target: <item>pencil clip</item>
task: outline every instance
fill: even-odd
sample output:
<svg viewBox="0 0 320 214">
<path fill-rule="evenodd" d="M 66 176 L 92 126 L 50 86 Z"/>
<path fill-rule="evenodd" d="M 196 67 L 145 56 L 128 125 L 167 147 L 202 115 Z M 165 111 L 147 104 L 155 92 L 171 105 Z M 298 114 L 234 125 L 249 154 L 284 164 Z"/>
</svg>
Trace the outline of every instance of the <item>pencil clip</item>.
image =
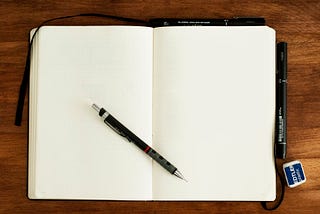
<svg viewBox="0 0 320 214">
<path fill-rule="evenodd" d="M 105 122 L 108 126 L 118 134 L 123 137 L 126 137 L 126 135 L 118 129 L 114 127 L 110 124 L 107 122 Z"/>
</svg>

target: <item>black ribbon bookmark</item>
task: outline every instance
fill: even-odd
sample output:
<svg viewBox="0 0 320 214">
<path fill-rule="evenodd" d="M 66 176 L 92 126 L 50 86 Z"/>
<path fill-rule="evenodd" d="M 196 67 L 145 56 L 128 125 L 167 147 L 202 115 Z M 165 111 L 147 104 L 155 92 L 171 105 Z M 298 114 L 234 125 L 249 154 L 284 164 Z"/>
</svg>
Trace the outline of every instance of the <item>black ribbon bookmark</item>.
<svg viewBox="0 0 320 214">
<path fill-rule="evenodd" d="M 29 42 L 27 55 L 23 78 L 20 87 L 18 102 L 16 111 L 15 124 L 16 126 L 20 126 L 21 124 L 23 112 L 25 96 L 27 91 L 30 74 L 30 62 L 31 52 L 33 41 L 35 37 L 35 36 L 41 27 L 49 23 L 57 20 L 66 19 L 77 17 L 98 17 L 108 19 L 113 19 L 125 22 L 130 22 L 138 24 L 145 25 L 143 26 L 149 25 L 149 22 L 147 21 L 131 18 L 129 18 L 117 16 L 105 14 L 93 13 L 85 13 L 81 14 L 58 17 L 47 20 L 41 23 L 37 28 L 37 29 L 33 35 L 30 42 Z"/>
</svg>

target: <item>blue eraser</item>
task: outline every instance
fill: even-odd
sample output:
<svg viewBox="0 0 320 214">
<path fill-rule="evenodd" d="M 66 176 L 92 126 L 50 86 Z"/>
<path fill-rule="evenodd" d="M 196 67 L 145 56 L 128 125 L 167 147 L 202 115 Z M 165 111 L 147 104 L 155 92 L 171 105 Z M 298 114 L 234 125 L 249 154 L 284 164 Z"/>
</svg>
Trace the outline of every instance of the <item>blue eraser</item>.
<svg viewBox="0 0 320 214">
<path fill-rule="evenodd" d="M 305 182 L 306 180 L 306 176 L 305 176 L 301 162 L 297 160 L 291 162 L 283 164 L 283 168 L 287 183 L 290 188 L 295 187 Z"/>
</svg>

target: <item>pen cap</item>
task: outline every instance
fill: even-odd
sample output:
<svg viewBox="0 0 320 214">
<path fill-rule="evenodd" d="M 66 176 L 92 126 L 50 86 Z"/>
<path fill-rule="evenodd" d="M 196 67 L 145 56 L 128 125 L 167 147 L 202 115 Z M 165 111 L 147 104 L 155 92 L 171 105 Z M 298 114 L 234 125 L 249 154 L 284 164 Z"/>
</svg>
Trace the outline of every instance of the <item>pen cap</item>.
<svg viewBox="0 0 320 214">
<path fill-rule="evenodd" d="M 287 78 L 287 43 L 285 42 L 279 42 L 277 45 L 277 72 L 278 78 L 282 80 L 286 80 Z"/>
</svg>

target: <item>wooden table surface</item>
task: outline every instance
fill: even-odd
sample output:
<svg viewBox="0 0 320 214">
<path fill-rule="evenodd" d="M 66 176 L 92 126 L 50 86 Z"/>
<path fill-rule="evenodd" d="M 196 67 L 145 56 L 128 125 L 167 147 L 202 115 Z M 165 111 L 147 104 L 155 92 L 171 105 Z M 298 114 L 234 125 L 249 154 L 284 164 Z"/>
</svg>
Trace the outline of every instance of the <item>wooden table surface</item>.
<svg viewBox="0 0 320 214">
<path fill-rule="evenodd" d="M 0 5 L 0 170 L 0 213 L 74 213 L 85 212 L 92 213 L 96 212 L 107 213 L 231 213 L 265 212 L 259 202 L 127 202 L 105 201 L 48 201 L 30 200 L 26 197 L 27 173 L 27 99 L 25 103 L 25 110 L 21 127 L 13 126 L 20 82 L 22 78 L 27 50 L 29 30 L 46 20 L 55 17 L 89 12 L 102 13 L 135 18 L 146 20 L 160 17 L 195 18 L 221 18 L 239 16 L 264 16 L 268 25 L 277 31 L 277 41 L 288 41 L 288 156 L 286 161 L 299 159 L 303 164 L 307 178 L 307 183 L 292 189 L 286 188 L 286 193 L 283 203 L 275 212 L 280 213 L 320 213 L 320 44 L 320 1 L 316 0 L 276 1 L 224 1 L 220 0 L 212 1 L 173 1 L 169 0 L 156 2 L 150 1 L 132 1 L 128 0 L 106 1 L 93 0 L 89 1 L 74 0 L 70 1 L 61 1 L 23 0 L 19 1 L 1 0 Z M 123 24 L 123 22 L 93 18 L 78 18 L 54 23 L 62 25 Z"/>
</svg>

